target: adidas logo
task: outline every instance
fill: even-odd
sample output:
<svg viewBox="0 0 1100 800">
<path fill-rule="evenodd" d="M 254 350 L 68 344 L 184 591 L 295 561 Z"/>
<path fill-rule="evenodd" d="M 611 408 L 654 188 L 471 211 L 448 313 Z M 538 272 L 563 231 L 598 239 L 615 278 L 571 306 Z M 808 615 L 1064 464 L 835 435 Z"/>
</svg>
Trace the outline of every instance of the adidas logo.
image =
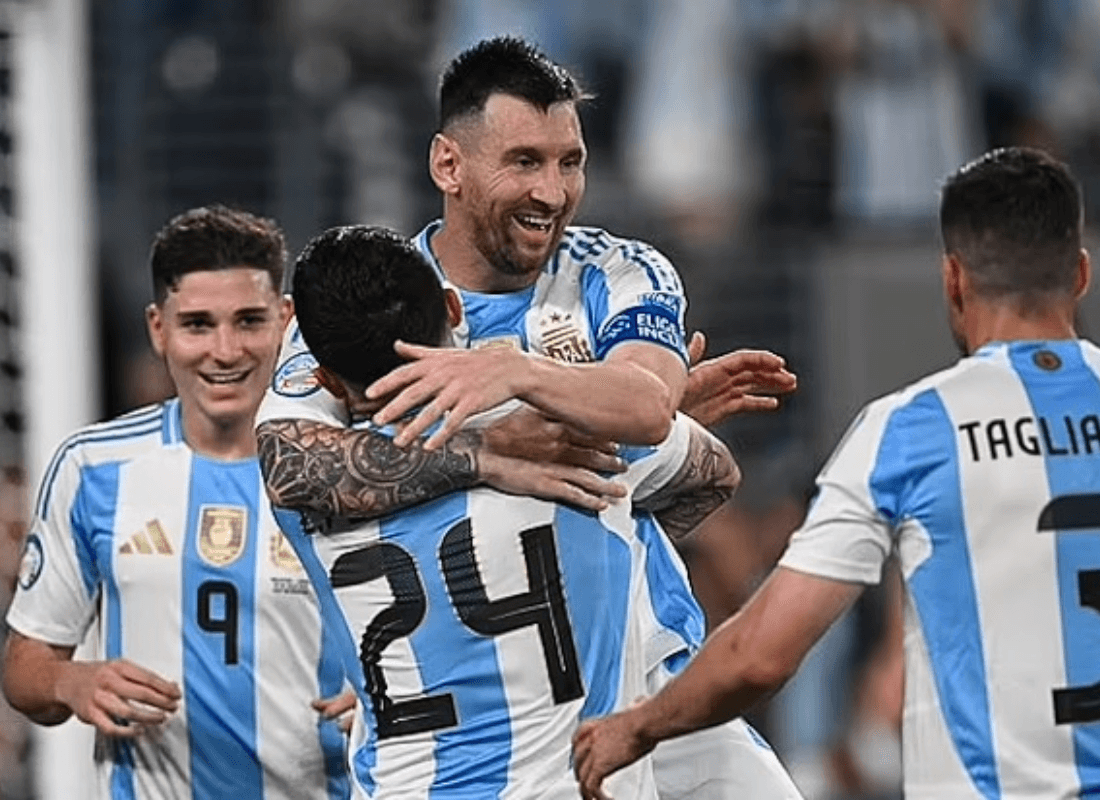
<svg viewBox="0 0 1100 800">
<path fill-rule="evenodd" d="M 119 550 L 119 554 L 154 554 L 171 555 L 173 551 L 168 539 L 160 522 L 154 519 L 146 524 L 145 529 L 134 534 Z"/>
</svg>

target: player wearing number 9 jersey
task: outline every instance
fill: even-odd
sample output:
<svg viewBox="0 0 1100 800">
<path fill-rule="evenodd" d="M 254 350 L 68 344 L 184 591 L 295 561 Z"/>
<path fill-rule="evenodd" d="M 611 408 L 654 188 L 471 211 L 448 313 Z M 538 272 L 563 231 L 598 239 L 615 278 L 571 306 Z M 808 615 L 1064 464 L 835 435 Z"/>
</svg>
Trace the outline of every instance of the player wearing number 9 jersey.
<svg viewBox="0 0 1100 800">
<path fill-rule="evenodd" d="M 345 738 L 334 721 L 323 719 L 310 703 L 337 695 L 345 685 L 340 658 L 322 632 L 319 607 L 304 570 L 270 514 L 256 453 L 252 419 L 271 374 L 289 304 L 279 291 L 285 253 L 281 232 L 270 222 L 236 210 L 213 207 L 193 210 L 172 220 L 159 235 L 151 257 L 157 301 L 148 310 L 150 335 L 178 390 L 178 397 L 78 431 L 61 444 L 43 476 L 8 622 L 11 628 L 4 664 L 4 691 L 13 705 L 37 722 L 54 725 L 73 715 L 96 728 L 97 798 L 120 800 L 233 797 L 239 800 L 327 800 L 349 796 L 349 784 L 343 762 Z M 73 660 L 73 651 L 94 625 L 95 661 Z"/>
<path fill-rule="evenodd" d="M 328 623 L 342 641 L 349 673 L 361 668 L 361 712 L 352 734 L 351 763 L 359 789 L 369 798 L 574 798 L 578 790 L 569 766 L 569 742 L 578 720 L 617 708 L 645 692 L 652 642 L 646 543 L 660 532 L 652 518 L 623 501 L 598 514 L 484 488 L 456 492 L 373 522 L 334 519 L 281 509 L 276 513 L 316 584 Z M 383 229 L 356 226 L 331 230 L 314 239 L 297 259 L 293 295 L 303 336 L 318 360 L 317 377 L 364 427 L 372 405 L 362 397 L 362 389 L 390 366 L 395 338 L 430 345 L 449 337 L 444 290 L 412 244 Z M 677 504 L 680 523 L 691 527 L 730 495 L 737 473 L 727 449 L 703 429 L 681 416 L 663 445 L 621 451 L 630 466 L 625 477 L 637 500 Z M 622 797 L 655 798 L 656 786 L 647 763 L 620 778 Z M 680 611 L 688 617 L 699 613 L 693 602 Z"/>
<path fill-rule="evenodd" d="M 601 798 L 600 779 L 658 741 L 738 713 L 792 672 L 809 647 L 854 598 L 863 584 L 878 582 L 884 560 L 896 553 L 907 586 L 903 740 L 905 796 L 917 800 L 1092 797 L 1100 793 L 1100 423 L 1100 348 L 1074 335 L 1075 308 L 1089 281 L 1089 258 L 1082 248 L 1079 187 L 1065 167 L 1041 152 L 1016 148 L 993 151 L 949 178 L 942 197 L 943 276 L 952 330 L 965 357 L 954 366 L 865 407 L 818 478 L 819 492 L 802 528 L 794 534 L 777 570 L 737 616 L 717 632 L 679 679 L 637 709 L 591 724 L 576 737 L 576 764 L 587 798 Z"/>
</svg>

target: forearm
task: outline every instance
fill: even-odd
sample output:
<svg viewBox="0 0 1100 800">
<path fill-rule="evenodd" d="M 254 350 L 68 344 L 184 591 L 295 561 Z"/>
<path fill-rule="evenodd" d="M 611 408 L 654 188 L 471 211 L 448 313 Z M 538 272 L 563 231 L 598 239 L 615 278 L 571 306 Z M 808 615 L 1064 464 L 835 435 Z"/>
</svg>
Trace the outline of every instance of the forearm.
<svg viewBox="0 0 1100 800">
<path fill-rule="evenodd" d="M 471 487 L 479 482 L 477 454 L 482 435 L 476 431 L 461 431 L 443 447 L 427 452 L 417 443 L 400 449 L 387 437 L 374 431 L 346 429 L 303 420 L 282 419 L 263 422 L 257 429 L 260 463 L 269 497 L 274 504 L 283 507 L 345 517 L 377 517 L 439 496 L 451 491 Z"/>
<path fill-rule="evenodd" d="M 691 423 L 688 453 L 681 468 L 662 490 L 638 503 L 640 507 L 652 511 L 666 532 L 675 540 L 682 539 L 732 496 L 740 482 L 741 473 L 729 450 L 720 440 L 697 424 Z"/>
<path fill-rule="evenodd" d="M 37 724 L 46 725 L 56 725 L 68 719 L 73 713 L 71 707 L 61 699 L 66 670 L 72 666 L 71 658 L 72 648 L 58 648 L 36 640 L 25 637 L 15 631 L 9 631 L 4 662 L 3 687 L 4 695 L 11 706 Z"/>
<path fill-rule="evenodd" d="M 549 416 L 596 436 L 628 444 L 655 444 L 666 438 L 686 380 L 682 366 L 676 365 L 665 374 L 628 359 L 610 359 L 596 363 L 571 364 L 533 356 L 530 360 L 529 376 L 520 390 L 519 397 Z"/>
</svg>

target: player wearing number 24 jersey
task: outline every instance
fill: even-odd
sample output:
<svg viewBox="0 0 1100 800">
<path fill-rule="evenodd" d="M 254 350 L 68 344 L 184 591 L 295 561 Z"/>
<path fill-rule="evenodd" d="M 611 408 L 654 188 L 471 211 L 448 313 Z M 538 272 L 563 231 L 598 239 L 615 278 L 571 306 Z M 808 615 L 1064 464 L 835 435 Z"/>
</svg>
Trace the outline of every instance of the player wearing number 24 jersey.
<svg viewBox="0 0 1100 800">
<path fill-rule="evenodd" d="M 593 512 L 485 488 L 452 493 L 375 521 L 350 520 L 279 508 L 278 516 L 316 585 L 328 624 L 342 642 L 349 674 L 358 673 L 362 712 L 352 733 L 351 766 L 361 792 L 374 799 L 574 798 L 578 790 L 569 765 L 569 744 L 578 720 L 618 708 L 646 691 L 656 622 L 649 596 L 648 541 L 662 534 L 651 516 L 623 501 Z M 297 261 L 292 289 L 302 335 L 317 359 L 316 377 L 364 428 L 374 405 L 362 397 L 362 388 L 388 368 L 395 339 L 438 344 L 451 334 L 446 320 L 457 321 L 457 298 L 444 291 L 426 261 L 409 242 L 384 229 L 354 226 L 330 230 L 311 241 Z M 636 498 L 676 506 L 681 524 L 691 528 L 730 495 L 737 471 L 726 448 L 697 424 L 679 416 L 670 437 L 657 448 L 627 448 L 620 455 L 631 464 L 624 477 Z M 657 797 L 649 762 L 619 777 L 622 796 L 641 800 Z M 681 612 L 693 616 L 699 609 L 691 602 Z"/>
</svg>

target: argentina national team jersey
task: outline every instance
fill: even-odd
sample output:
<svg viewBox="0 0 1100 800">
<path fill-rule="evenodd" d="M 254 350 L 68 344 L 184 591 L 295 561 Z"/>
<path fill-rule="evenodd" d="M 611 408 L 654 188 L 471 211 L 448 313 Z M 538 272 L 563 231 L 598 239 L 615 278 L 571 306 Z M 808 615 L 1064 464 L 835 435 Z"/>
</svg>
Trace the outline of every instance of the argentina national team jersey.
<svg viewBox="0 0 1100 800">
<path fill-rule="evenodd" d="M 578 791 L 571 771 L 570 742 L 579 720 L 609 713 L 645 693 L 649 641 L 643 619 L 648 597 L 645 543 L 640 537 L 649 515 L 632 513 L 625 501 L 598 515 L 549 502 L 477 489 L 450 495 L 371 523 L 325 522 L 309 535 L 298 512 L 275 511 L 318 588 L 327 623 L 340 632 L 348 671 L 360 669 L 361 715 L 351 736 L 351 762 L 362 795 L 377 800 L 431 798 L 461 800 L 576 798 Z M 626 479 L 639 496 L 668 481 L 686 452 L 687 430 L 682 421 L 661 449 L 636 450 Z M 655 797 L 649 760 L 617 777 L 611 788 L 617 798 Z"/>
<path fill-rule="evenodd" d="M 256 458 L 217 462 L 194 453 L 183 441 L 178 401 L 174 400 L 78 432 L 60 446 L 42 481 L 15 597 L 6 618 L 13 628 L 30 637 L 61 646 L 78 644 L 98 613 L 98 653 L 105 659 L 125 658 L 181 685 L 181 708 L 163 725 L 128 741 L 97 738 L 96 756 L 102 798 L 316 798 L 345 798 L 350 790 L 343 766 L 343 736 L 332 722 L 321 722 L 309 702 L 340 693 L 345 684 L 336 649 L 322 639 L 319 609 L 305 572 L 271 516 Z"/>
<path fill-rule="evenodd" d="M 819 478 L 819 494 L 802 529 L 795 534 L 780 564 L 795 570 L 841 580 L 876 582 L 886 555 L 896 551 L 906 583 L 906 689 L 903 739 L 906 797 L 922 799 L 1079 797 L 1100 794 L 1100 351 L 1087 341 L 991 343 L 957 365 L 866 407 Z"/>
</svg>

